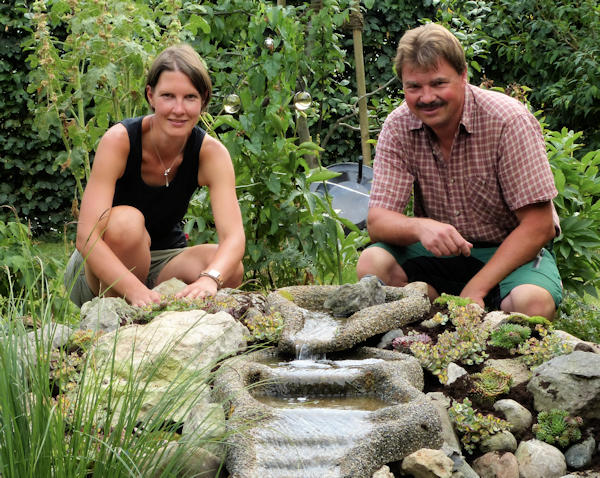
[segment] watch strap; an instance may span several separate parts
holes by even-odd
[[[219,273],[215,271],[203,271],[205,272],[201,272],[198,276],[198,278],[203,277],[208,277],[214,280],[217,285],[217,289],[221,289],[223,286],[223,281],[220,277]]]

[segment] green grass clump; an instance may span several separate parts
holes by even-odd
[[[168,363],[170,350],[165,350],[150,362],[135,370],[133,360],[129,364],[129,378],[124,386],[118,383],[114,360],[97,361],[90,349],[97,337],[85,331],[73,335],[63,349],[52,348],[51,341],[38,335],[35,341],[28,340],[27,331],[21,317],[29,315],[42,327],[66,319],[55,311],[68,313],[48,290],[46,278],[41,274],[24,276],[23,288],[0,301],[0,313],[4,335],[0,343],[0,473],[3,478],[24,478],[161,477],[181,476],[189,457],[204,449],[217,451],[225,439],[224,430],[215,433],[215,429],[201,424],[195,433],[183,436],[179,434],[181,424],[170,418],[176,415],[185,416],[191,411],[202,388],[208,389],[217,364],[213,362],[198,370],[196,357],[190,357],[189,365],[182,369],[156,404],[147,410],[145,396],[151,380],[155,380],[164,364]],[[42,281],[41,285],[27,281]]]

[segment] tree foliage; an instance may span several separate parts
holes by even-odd
[[[310,183],[325,178],[323,171],[306,163],[309,155],[327,164],[358,159],[360,144],[352,33],[348,23],[352,0],[297,1],[283,8],[272,2],[249,0],[195,2],[184,0],[37,0],[33,2],[14,0],[0,7],[3,53],[0,63],[0,83],[11,95],[4,95],[1,124],[3,181],[0,187],[0,202],[18,205],[20,216],[37,221],[45,228],[62,224],[70,217],[69,202],[74,199],[74,217],[98,140],[107,127],[123,118],[147,113],[143,97],[144,72],[157,51],[178,41],[190,42],[205,59],[214,82],[214,99],[201,124],[227,146],[235,163],[239,197],[248,238],[246,264],[251,276],[272,287],[314,279],[343,281],[342,264],[355,262],[358,250],[366,241],[365,234],[335,215],[327,201],[309,192]],[[555,202],[565,224],[555,250],[568,287],[591,286],[600,266],[594,261],[599,228],[596,153],[584,154],[593,144],[598,116],[598,7],[590,0],[554,3],[546,0],[532,2],[472,0],[379,1],[363,0],[360,7],[372,143],[388,113],[403,100],[392,66],[397,41],[406,30],[431,19],[449,26],[465,46],[472,81],[506,86],[544,112],[548,150],[560,195]],[[206,190],[198,192],[187,215],[186,229],[194,243],[215,239]],[[303,113],[293,109],[293,94],[302,90],[310,91],[314,103]],[[240,96],[241,110],[233,115],[223,111],[223,99],[232,92]],[[306,119],[312,140],[301,143],[296,125]],[[24,46],[29,64],[18,50],[28,28],[33,32]]]
[[[35,231],[60,227],[71,219],[70,206],[74,181],[70,174],[62,172],[53,167],[53,160],[60,150],[60,145],[56,134],[53,130],[46,138],[40,138],[33,126],[34,117],[32,113],[34,102],[34,96],[27,92],[29,70],[21,50],[21,43],[29,34],[27,30],[29,23],[24,15],[25,1],[17,0],[13,2],[4,2],[0,5],[0,89],[3,93],[0,97],[0,175],[3,179],[0,183],[0,205],[12,205],[18,208],[23,217],[27,217]],[[7,208],[0,208],[0,220],[6,221],[13,218],[13,212]]]

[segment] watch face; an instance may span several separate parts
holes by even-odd
[[[209,275],[215,278],[220,279],[221,275],[220,272],[214,269],[212,269],[207,272]]]

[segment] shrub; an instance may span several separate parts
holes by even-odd
[[[571,291],[567,291],[559,309],[557,317],[554,321],[554,326],[558,329],[563,330],[583,340],[600,343],[600,304],[597,299],[587,296],[582,297]]]

